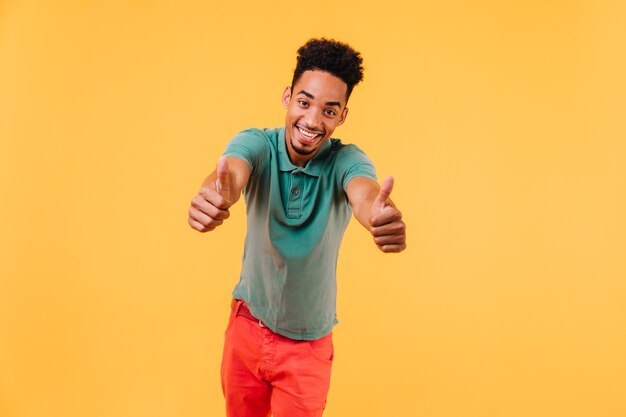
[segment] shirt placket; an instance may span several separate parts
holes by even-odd
[[[298,170],[294,170],[291,174],[291,184],[287,208],[287,213],[288,217],[297,218],[301,216],[302,201],[303,187],[303,178],[302,173]]]

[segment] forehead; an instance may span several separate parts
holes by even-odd
[[[347,84],[339,78],[327,72],[318,70],[306,70],[300,77],[293,87],[293,94],[296,95],[303,90],[312,95],[317,100],[325,102],[340,102],[342,106],[346,104]]]

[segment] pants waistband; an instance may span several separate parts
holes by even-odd
[[[235,314],[237,316],[241,316],[254,322],[258,323],[260,327],[267,327],[262,321],[254,317],[247,306],[243,300],[238,300],[233,298],[231,302],[231,309]]]

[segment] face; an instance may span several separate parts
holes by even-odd
[[[324,141],[328,140],[337,126],[343,124],[348,112],[346,95],[347,91],[347,84],[339,78],[327,72],[315,70],[310,70],[304,72],[296,83],[293,88],[287,87],[283,94],[282,101],[287,110],[285,122],[286,129],[285,134],[287,149],[291,160],[294,165],[303,166],[317,153]]]

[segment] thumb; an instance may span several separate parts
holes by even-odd
[[[229,170],[228,163],[226,157],[222,156],[218,162],[217,167],[217,179],[215,185],[217,190],[219,194],[227,199],[230,199],[230,187]]]
[[[381,186],[380,190],[373,203],[372,208],[375,214],[382,211],[386,205],[394,185],[394,178],[391,176],[386,177]]]

